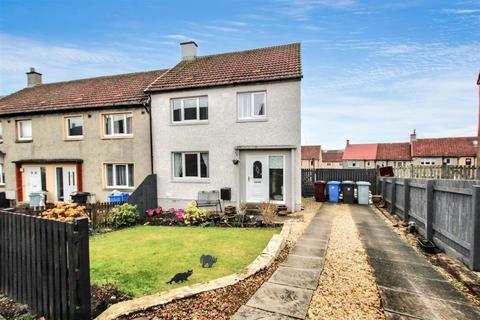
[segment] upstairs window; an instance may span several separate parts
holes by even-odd
[[[1,121],[0,123],[0,143],[4,142],[3,141],[3,126]]]
[[[103,121],[104,133],[103,131],[105,137],[121,137],[130,136],[133,134],[132,127],[132,121],[133,115],[130,111],[130,113],[123,113],[107,114],[103,115]]]
[[[28,141],[32,140],[32,124],[31,120],[19,120],[16,122],[17,128],[17,139],[20,141]]]
[[[4,164],[0,164],[0,185],[4,185],[5,183],[5,177],[4,168]]]
[[[248,92],[246,93],[238,93],[238,116],[239,120],[243,120],[266,119],[266,92]]]
[[[65,119],[66,135],[67,139],[79,139],[83,138],[83,117],[81,116],[72,116],[70,117],[66,117]]]
[[[187,122],[204,121],[208,120],[208,96],[204,96],[200,97],[171,99],[172,118],[172,122],[175,123]]]
[[[471,158],[467,158],[465,161],[466,166],[472,166],[472,159]]]

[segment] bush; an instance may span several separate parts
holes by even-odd
[[[111,228],[117,229],[123,227],[128,227],[134,225],[139,217],[137,210],[137,206],[126,203],[117,206],[110,210],[107,219],[107,223]]]
[[[184,211],[183,216],[184,223],[187,225],[194,225],[199,224],[205,221],[207,217],[207,210],[203,208],[197,208],[195,203],[196,202],[192,201],[187,206]]]

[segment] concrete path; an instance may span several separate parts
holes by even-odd
[[[355,222],[375,275],[385,312],[386,319],[405,320],[411,319],[446,320],[460,319],[465,320],[472,319],[480,319],[480,309],[475,306],[461,293],[435,270],[425,258],[415,252],[409,245],[402,241],[399,237],[370,207],[356,205],[350,207]]]
[[[265,282],[245,305],[241,307],[231,319],[238,320],[270,319],[272,320],[305,319],[309,306],[311,298],[318,285],[318,281],[323,268],[323,261],[328,244],[335,206],[323,206],[312,220],[302,236],[285,260],[274,273],[267,282]]]

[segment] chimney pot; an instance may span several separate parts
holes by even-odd
[[[414,129],[412,134],[410,134],[410,141],[412,142],[417,140],[416,135],[416,129]]]
[[[193,41],[186,41],[188,42],[184,42],[180,43],[181,51],[181,61],[185,60],[187,61],[195,59],[197,55],[197,51],[198,45]]]
[[[350,143],[350,140],[348,138],[346,141],[346,142],[347,147]]]
[[[37,85],[42,84],[42,74],[36,71],[35,72],[35,68],[31,67],[29,72],[25,73],[27,74],[27,86],[29,87],[33,87]]]

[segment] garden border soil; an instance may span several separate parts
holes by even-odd
[[[268,267],[274,262],[281,250],[285,247],[286,241],[290,233],[293,221],[286,221],[283,226],[282,230],[279,235],[274,235],[265,248],[255,260],[248,266],[237,273],[224,277],[216,279],[206,283],[201,283],[182,287],[160,293],[118,303],[111,306],[96,318],[98,320],[111,320],[153,307],[161,305],[180,299],[193,296],[204,292],[214,290],[235,284],[247,278]]]

